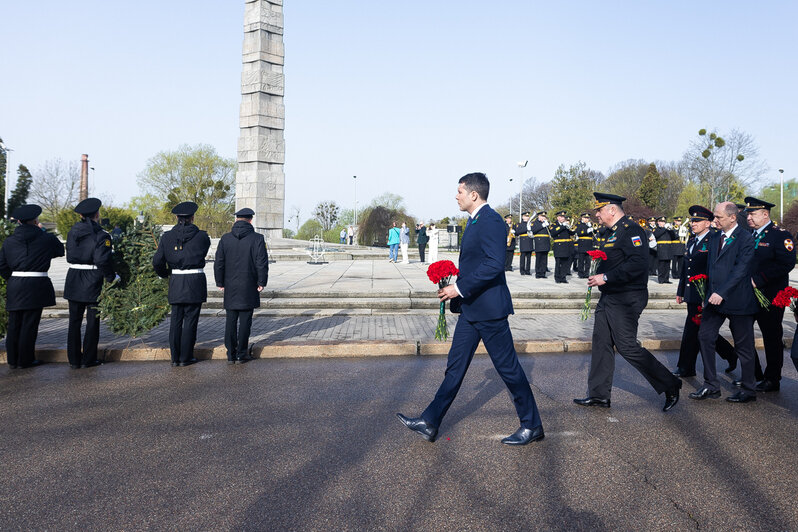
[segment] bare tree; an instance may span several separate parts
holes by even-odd
[[[326,202],[320,202],[316,207],[314,211],[314,216],[322,226],[323,230],[326,231],[334,227],[338,219],[340,209],[334,201],[330,201]]]
[[[57,158],[46,161],[34,174],[32,186],[29,196],[30,201],[42,207],[45,219],[54,221],[60,211],[77,203],[79,193],[80,179],[79,166],[77,161],[70,161],[66,162],[61,159]]]

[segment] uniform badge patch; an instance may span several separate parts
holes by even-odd
[[[642,241],[640,237],[638,236],[632,236],[631,239],[634,246],[637,247],[642,246]]]
[[[793,241],[790,239],[785,239],[784,244],[785,248],[789,251],[793,251],[794,247]]]
[[[105,241],[105,245],[106,247],[110,247],[111,245],[111,241],[106,239]]]

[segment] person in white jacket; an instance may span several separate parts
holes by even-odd
[[[438,259],[439,232],[434,223],[430,223],[427,231],[427,235],[429,239],[428,243],[429,251],[430,263],[435,263]]]

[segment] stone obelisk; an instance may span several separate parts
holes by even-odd
[[[270,238],[282,238],[284,210],[284,161],[285,157],[284,128],[284,83],[283,0],[245,0],[242,84],[241,82],[242,101],[240,109],[240,136],[238,146],[238,169],[236,179],[236,210],[247,206],[255,211],[253,223],[257,231]]]

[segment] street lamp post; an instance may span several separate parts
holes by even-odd
[[[528,165],[528,159],[523,161],[519,161],[517,164],[519,168],[520,180],[519,208],[519,222],[521,218],[522,209],[523,187],[524,182],[523,177],[523,169]]]
[[[4,144],[5,143],[0,142],[0,150],[4,152],[6,166],[5,171],[4,201],[5,208],[6,214],[5,213],[6,218],[10,218],[10,213],[8,213],[9,197],[10,199],[9,190],[9,170],[10,166],[9,161],[9,151],[15,151]]]
[[[357,205],[357,176],[355,175],[353,176],[354,184],[354,225],[357,226],[357,214],[358,210]]]
[[[780,179],[780,215],[779,224],[783,223],[784,208],[783,195],[783,188],[784,182],[783,177],[784,169],[779,167]]]

